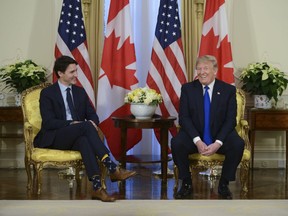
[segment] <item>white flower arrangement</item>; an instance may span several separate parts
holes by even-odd
[[[242,88],[243,90],[252,95],[266,95],[270,100],[273,98],[277,104],[278,98],[283,92],[287,87],[288,82],[286,74],[279,69],[266,62],[257,62],[255,63],[251,63],[241,72],[240,79],[243,85]]]
[[[162,98],[161,94],[157,93],[154,89],[146,88],[148,87],[144,87],[142,88],[138,88],[134,90],[129,92],[125,97],[124,99],[125,103],[130,103],[150,105],[154,105],[156,106],[160,103],[162,103]]]
[[[46,81],[46,76],[47,70],[43,67],[39,66],[31,60],[26,60],[22,62],[17,62],[17,63],[4,66],[0,68],[0,81],[4,82],[6,84],[5,88],[14,88],[16,89],[18,93],[20,93],[26,89],[39,84]]]

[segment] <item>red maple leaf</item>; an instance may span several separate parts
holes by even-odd
[[[102,62],[101,67],[108,78],[112,89],[113,85],[120,86],[126,89],[131,90],[131,86],[139,82],[135,75],[136,69],[127,69],[126,67],[134,62],[136,65],[136,60],[135,53],[134,44],[129,43],[130,37],[126,38],[126,39],[120,48],[121,49],[117,49],[118,44],[120,38],[115,38],[115,32],[113,31],[110,36],[105,38]]]
[[[206,55],[211,55],[215,56],[218,61],[218,67],[217,78],[224,81],[225,82],[230,83],[234,83],[234,81],[233,68],[228,68],[223,66],[232,61],[231,43],[228,40],[228,35],[226,35],[224,39],[221,42],[219,47],[217,49],[217,45],[219,41],[219,36],[214,35],[213,27],[206,36],[202,35],[201,42],[201,48],[199,52],[199,56]]]

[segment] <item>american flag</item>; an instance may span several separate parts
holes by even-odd
[[[199,51],[199,56],[206,55],[212,55],[216,57],[218,63],[218,67],[217,78],[226,82],[230,84],[234,84],[234,68],[231,48],[231,44],[229,40],[228,27],[226,11],[225,4],[225,0],[206,0],[206,5],[204,19],[203,24],[201,41]]]
[[[94,86],[90,67],[90,63],[87,45],[86,35],[82,12],[81,0],[63,0],[62,8],[61,13],[59,24],[56,44],[55,49],[55,58],[65,55],[69,56],[75,59],[78,63],[78,78],[77,85],[83,86],[87,93],[93,106],[95,107],[95,101]],[[53,81],[57,80],[56,76],[53,76]]]
[[[153,45],[151,60],[151,64],[147,79],[147,85],[158,92],[160,92],[163,98],[163,103],[159,105],[162,116],[174,116],[178,117],[179,101],[182,84],[187,82],[186,69],[183,51],[183,47],[181,37],[181,30],[179,13],[177,0],[161,0],[160,3],[158,17],[155,34],[155,37]],[[170,130],[172,136],[176,135],[176,126]]]

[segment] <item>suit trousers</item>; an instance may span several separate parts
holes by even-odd
[[[217,153],[225,155],[225,159],[223,163],[222,172],[221,176],[228,181],[234,181],[235,179],[237,168],[242,158],[243,153],[244,149],[244,141],[238,134],[235,130],[231,132],[223,142],[223,145],[218,149]],[[189,170],[189,161],[188,156],[189,154],[198,153],[197,147],[192,140],[185,131],[180,129],[179,133],[171,140],[171,145],[172,155],[174,162],[178,167],[179,171],[179,178],[183,180],[184,179],[191,178],[191,174]]]
[[[86,172],[89,179],[94,175],[100,175],[100,169],[98,164],[97,159],[101,160],[105,154],[109,154],[110,153],[108,149],[105,145],[100,138],[98,132],[90,121],[85,121],[80,123],[72,124],[66,127],[58,129],[54,140],[52,146],[48,147],[49,148],[57,149],[62,150],[73,150],[80,151],[84,165],[85,165]]]

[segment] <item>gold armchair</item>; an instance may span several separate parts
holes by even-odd
[[[245,142],[245,146],[243,155],[240,164],[240,180],[242,188],[242,192],[247,193],[248,191],[247,182],[248,184],[249,171],[251,152],[250,153],[251,148],[248,136],[248,132],[249,128],[248,123],[244,118],[244,114],[246,101],[244,91],[237,89],[236,97],[237,103],[237,115],[236,120],[237,122],[236,129],[239,135],[243,138]],[[214,154],[210,156],[204,156],[198,153],[189,155],[190,167],[192,173],[194,169],[202,167],[209,168],[212,170],[214,170],[216,166],[221,166],[226,156],[219,154]],[[178,187],[179,176],[178,171],[178,167],[174,164],[175,185],[173,190],[177,191]]]
[[[32,87],[22,92],[22,108],[24,123],[25,156],[25,168],[27,173],[28,181],[27,185],[27,189],[30,190],[32,186],[31,166],[33,167],[34,175],[37,185],[37,194],[41,194],[41,186],[42,182],[41,177],[41,172],[43,168],[48,166],[51,167],[61,168],[66,167],[71,167],[75,168],[76,172],[76,180],[79,184],[79,172],[83,165],[83,164],[80,152],[76,151],[66,150],[59,150],[40,148],[34,148],[33,143],[34,138],[40,129],[42,120],[40,114],[39,103],[40,93],[42,89],[50,85],[49,83],[44,83],[37,86]],[[102,187],[106,188],[105,182],[105,178],[107,175],[107,169],[100,163],[99,163],[101,170],[101,179]],[[104,138],[103,134],[99,129],[99,134],[102,139]]]

